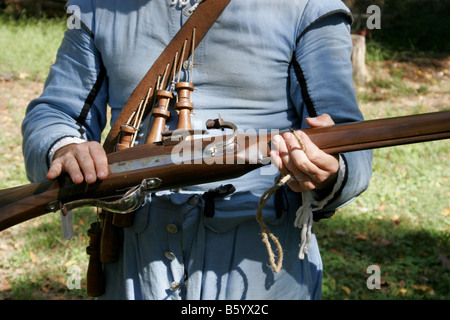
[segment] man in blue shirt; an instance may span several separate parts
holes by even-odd
[[[105,299],[318,299],[321,295],[322,264],[316,238],[312,235],[307,254],[299,256],[301,226],[296,223],[296,211],[307,198],[314,207],[315,221],[328,216],[367,189],[371,172],[371,151],[363,151],[330,156],[319,149],[300,131],[305,147],[302,151],[298,141],[291,132],[274,138],[276,149],[272,153],[272,162],[283,174],[290,173],[293,177],[282,190],[281,202],[271,198],[264,208],[264,221],[279,239],[284,253],[283,268],[276,274],[269,268],[266,248],[261,241],[261,230],[255,218],[259,197],[274,184],[275,171],[268,175],[264,167],[236,179],[149,194],[143,207],[137,210],[133,226],[125,228],[119,262],[105,264],[106,282]],[[195,66],[182,71],[182,80],[194,75],[195,90],[192,98],[195,108],[191,118],[194,129],[204,129],[205,120],[220,116],[243,130],[285,130],[292,128],[317,127],[362,120],[354,92],[351,62],[350,13],[340,0],[232,0],[195,51]],[[107,104],[111,109],[111,123],[115,120],[136,86],[156,59],[201,1],[189,0],[108,0],[72,0],[67,3],[80,9],[81,28],[67,30],[41,96],[30,103],[23,124],[23,147],[28,176],[31,181],[54,178],[67,172],[75,183],[91,183],[107,177],[108,169],[105,153],[99,142],[107,120]],[[204,214],[205,201],[203,193],[227,183],[236,187],[234,193],[216,199],[213,216]],[[176,128],[176,116],[167,122],[167,129]]]

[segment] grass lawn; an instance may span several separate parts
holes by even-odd
[[[320,245],[324,266],[323,299],[338,299],[450,299],[449,259],[450,255],[450,197],[449,178],[450,142],[446,140],[374,150],[373,180],[367,191],[328,220],[324,220],[314,226]],[[93,208],[75,211],[75,238],[69,241],[61,236],[58,214],[50,214],[21,224],[0,233],[0,299],[88,299],[85,294],[85,277],[88,259],[85,249],[88,244],[87,229],[96,216]],[[30,21],[11,22],[0,18],[0,118],[3,133],[0,137],[1,154],[0,189],[11,187],[27,183],[21,150],[20,124],[28,102],[40,94],[49,66],[54,60],[65,26],[64,22]],[[450,57],[443,55],[435,59],[419,54],[409,55],[397,54],[394,59],[378,59],[380,48],[374,45],[367,63],[372,78],[365,86],[356,88],[361,108],[367,119],[381,118],[449,109],[450,79]],[[71,288],[74,272],[81,272],[81,288]],[[373,271],[378,269],[380,276],[380,287],[371,288]]]

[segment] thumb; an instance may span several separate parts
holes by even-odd
[[[321,114],[320,116],[307,118],[305,119],[307,124],[312,127],[324,127],[331,126],[335,124],[330,115],[326,114]]]

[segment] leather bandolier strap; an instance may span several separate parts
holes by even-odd
[[[121,125],[127,122],[131,115],[138,107],[141,101],[146,97],[149,87],[155,87],[158,78],[164,71],[167,65],[172,63],[177,52],[179,52],[184,43],[185,39],[188,39],[187,43],[186,52],[191,52],[191,38],[195,27],[196,31],[196,45],[200,42],[231,0],[207,0],[202,2],[178,32],[155,62],[134,91],[127,102],[122,111],[113,125],[104,143],[104,148],[107,153],[113,152],[118,140]],[[149,101],[148,105],[153,105],[154,95]],[[150,112],[147,109],[146,113]]]
[[[128,100],[108,134],[103,146],[107,154],[116,151],[122,127],[133,114],[137,112],[141,101],[145,100],[150,88],[155,88],[159,77],[163,74],[168,64],[172,64],[183,46],[187,52],[191,52],[191,46],[197,46],[231,0],[204,0],[193,13],[164,50],[138,85]],[[87,250],[90,257],[87,278],[87,295],[97,297],[104,294],[105,282],[101,264],[117,262],[121,245],[122,227],[129,227],[133,222],[134,214],[116,215],[110,212],[102,211],[100,215],[101,221],[95,224],[88,233],[91,239],[91,243]],[[153,106],[155,98],[155,93],[148,100],[147,106]],[[149,113],[151,108],[145,108],[143,118]],[[191,41],[195,30],[195,42]],[[184,62],[179,58],[177,65]]]

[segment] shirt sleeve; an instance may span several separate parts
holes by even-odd
[[[99,51],[95,47],[95,38],[89,27],[93,26],[92,17],[92,7],[88,1],[78,1],[82,12],[80,17],[72,17],[80,20],[79,27],[67,28],[54,64],[51,68],[41,96],[31,102],[28,107],[22,124],[23,144],[23,151],[28,179],[33,182],[44,180],[49,167],[49,154],[55,145],[64,138],[73,138],[100,141],[102,131],[106,124],[107,83],[106,74]]]
[[[353,81],[353,73],[351,61],[352,43],[350,33],[351,15],[343,5],[325,12],[321,11],[323,7],[312,6],[318,2],[309,2],[300,24],[292,70],[292,78],[296,81],[296,85],[291,85],[291,90],[302,95],[302,102],[296,106],[301,119],[310,116],[316,116],[326,113],[330,115],[335,123],[348,123],[363,120],[363,116],[358,107]],[[326,195],[315,193],[314,198],[321,203],[320,210],[315,211],[314,216],[315,221],[330,216],[339,208],[343,206],[367,189],[371,175],[372,150],[367,150],[340,154],[341,167],[337,184],[333,189],[331,193]],[[321,199],[317,199],[320,195]]]

